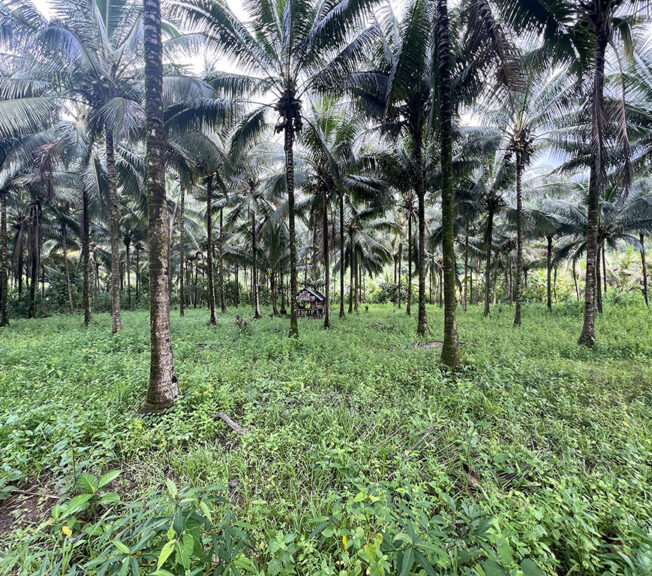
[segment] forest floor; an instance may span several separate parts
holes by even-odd
[[[274,574],[462,574],[532,576],[543,574],[652,575],[652,313],[639,304],[609,302],[597,322],[598,345],[592,350],[576,346],[582,311],[576,302],[557,306],[551,314],[539,305],[525,305],[522,328],[512,328],[513,308],[497,305],[486,320],[479,305],[457,315],[465,365],[453,375],[438,366],[439,349],[417,343],[442,340],[442,311],[436,306],[427,307],[431,334],[417,339],[415,320],[393,306],[372,306],[340,321],[335,310],[332,330],[324,331],[319,320],[299,320],[300,340],[287,339],[288,319],[266,317],[238,329],[235,312],[250,318],[250,308],[232,309],[211,328],[206,310],[173,311],[172,325],[175,361],[183,396],[174,408],[159,417],[140,414],[148,381],[148,316],[144,311],[123,312],[123,333],[111,336],[109,314],[96,314],[94,325],[84,330],[79,315],[15,321],[0,333],[0,574],[63,574],[76,564],[78,574],[140,573],[183,574],[190,568],[202,573]],[[225,413],[247,432],[233,430],[214,414]]]

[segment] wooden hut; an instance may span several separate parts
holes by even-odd
[[[318,291],[305,287],[296,295],[296,311],[298,317],[317,318],[322,318],[324,313],[325,300],[325,296]]]

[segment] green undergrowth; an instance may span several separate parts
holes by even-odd
[[[443,574],[538,576],[542,574],[615,575],[652,575],[652,364],[652,314],[642,306],[627,301],[608,303],[596,326],[600,342],[592,350],[576,346],[582,315],[578,304],[560,305],[551,313],[536,305],[525,306],[522,328],[512,328],[513,309],[504,304],[484,320],[480,306],[458,311],[465,365],[453,374],[439,368],[437,349],[417,348],[415,319],[390,306],[372,305],[323,331],[318,320],[301,320],[299,341],[287,339],[288,320],[267,317],[238,328],[233,309],[211,328],[205,310],[189,310],[183,319],[173,310],[172,326],[175,360],[183,397],[171,411],[157,417],[140,414],[148,378],[148,316],[141,312],[123,312],[123,332],[111,337],[109,315],[97,315],[94,325],[84,330],[79,316],[15,321],[0,333],[0,509],[34,489],[54,497],[36,522],[16,521],[0,535],[0,574],[325,574],[420,575]],[[422,340],[441,340],[442,312],[435,306],[427,308],[431,332]],[[240,435],[213,415],[224,412],[247,431]],[[250,308],[237,310],[248,319]]]

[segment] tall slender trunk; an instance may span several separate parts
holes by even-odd
[[[293,148],[294,136],[294,129],[291,118],[286,118],[286,123],[284,131],[284,144],[286,179],[286,187],[288,195],[288,208],[290,255],[290,294],[292,299],[290,302],[290,326],[289,337],[299,337],[296,309],[293,300],[297,294],[297,258],[295,224],[295,205],[294,182],[295,177],[294,168]]]
[[[146,189],[148,210],[150,337],[150,376],[145,409],[158,410],[171,406],[180,393],[174,368],[170,326],[170,304],[167,262],[170,243],[167,236],[169,232],[165,182],[165,149],[162,95],[162,57],[160,0],[144,0],[144,12],[145,98],[146,169],[147,175]]]
[[[212,210],[212,175],[207,177],[206,182],[207,201],[206,212],[207,242],[207,247],[206,262],[208,281],[207,285],[208,291],[208,299],[210,310],[210,317],[209,321],[212,326],[217,324],[215,305],[214,273],[213,268],[213,237]]]
[[[256,253],[257,249],[256,242],[256,226],[255,213],[252,209],[251,214],[251,227],[252,249],[252,290],[254,310],[254,318],[258,319],[262,317],[260,312],[259,303],[258,276],[257,261],[257,257]]]
[[[69,309],[70,314],[74,314],[74,308],[72,296],[72,291],[68,258],[67,247],[67,228],[65,223],[62,223],[61,227],[62,243],[62,247],[64,263],[64,269],[66,282],[67,294]]]
[[[322,210],[323,242],[323,258],[325,273],[325,286],[324,321],[324,328],[331,328],[330,305],[330,258],[329,243],[327,193],[325,187],[322,191]]]
[[[547,257],[546,261],[547,275],[547,306],[548,310],[552,310],[552,302],[551,281],[552,261],[552,257],[553,239],[551,235],[547,235]]]
[[[580,295],[576,272],[576,259],[574,256],[572,259],[572,272],[575,289],[577,301],[579,302],[580,300]]]
[[[423,159],[422,142],[422,134],[420,129],[418,136],[415,139],[415,145],[416,190],[418,201],[418,260],[417,264],[418,268],[418,307],[417,330],[417,335],[422,335],[429,331],[427,320],[426,303],[426,279],[425,232],[426,221],[425,210],[425,192]]]
[[[515,290],[515,307],[514,326],[521,326],[521,321],[522,282],[523,270],[523,213],[522,190],[522,183],[523,161],[521,154],[518,150],[516,153],[516,175],[517,209],[517,250],[516,267]]]
[[[601,269],[601,256],[602,248],[599,243],[596,256],[596,284],[595,284],[597,292],[596,296],[597,302],[597,307],[598,313],[602,313],[603,309],[602,304],[602,292]]]
[[[185,276],[185,223],[185,188],[180,181],[180,192],[179,207],[180,211],[179,216],[180,221],[179,238],[179,306],[180,316],[184,316],[185,298],[184,284]]]
[[[272,272],[270,275],[270,289],[272,305],[272,313],[275,317],[279,315],[277,307],[277,300],[276,277],[276,272]]]
[[[30,249],[29,248],[30,259],[29,307],[28,318],[35,318],[35,298],[38,279],[38,273],[40,265],[40,226],[41,208],[39,200],[34,200],[31,206]]]
[[[172,276],[173,272],[172,263],[172,257],[173,239],[178,209],[178,201],[174,206],[173,212],[169,223],[168,240],[168,263],[167,267],[168,273],[168,293],[171,298],[173,287],[173,280]]]
[[[131,297],[131,274],[130,248],[131,242],[127,241],[125,244],[126,260],[125,258],[126,272],[126,278],[128,298],[128,306],[130,310],[132,306]]]
[[[434,260],[433,260],[430,265],[429,270],[429,305],[433,305],[434,301],[433,300],[433,282],[434,264]]]
[[[600,215],[599,205],[603,190],[604,182],[603,174],[604,142],[604,105],[603,107],[605,54],[608,41],[608,34],[604,20],[600,18],[595,23],[597,34],[595,65],[592,97],[592,136],[590,177],[589,184],[586,250],[587,256],[585,296],[584,321],[578,344],[592,347],[595,343],[595,334],[596,262],[598,243],[598,231]]]
[[[349,301],[348,312],[350,315],[353,311],[354,285],[354,258],[353,235],[353,231],[351,228],[349,235],[350,267],[350,276],[349,297]]]
[[[602,271],[603,281],[604,293],[606,296],[608,285],[607,275],[606,256],[606,242],[603,242],[601,251],[602,255]]]
[[[282,267],[279,272],[279,278],[281,297],[281,305],[280,314],[287,314],[286,307],[286,293],[284,281],[284,277]]]
[[[4,191],[0,191],[0,235],[1,239],[0,258],[0,292],[1,296],[0,307],[0,326],[9,326],[8,291],[8,243],[7,220],[7,208],[6,199],[7,193]]]
[[[454,216],[453,172],[452,155],[452,112],[450,78],[450,56],[448,11],[447,0],[438,0],[438,38],[439,58],[438,62],[440,81],[440,102],[441,110],[440,119],[442,194],[442,242],[444,277],[444,338],[441,356],[441,362],[452,368],[456,367],[461,359],[455,313],[457,302],[455,289]]]
[[[43,302],[45,298],[45,268],[43,264],[41,264],[41,296]]]
[[[345,299],[344,285],[345,259],[344,232],[344,194],[341,190],[339,193],[339,219],[340,228],[339,232],[340,250],[340,302],[339,317],[344,319],[345,315],[344,303]]]
[[[649,306],[649,294],[647,274],[646,252],[645,247],[645,237],[642,232],[639,237],[641,248],[640,250],[642,267],[642,279],[643,293],[644,299],[646,306]]]
[[[411,315],[412,284],[412,217],[410,213],[408,216],[408,272],[407,287],[406,310],[406,315]]]
[[[487,317],[490,313],[491,278],[491,262],[492,248],[493,226],[493,219],[494,215],[493,210],[490,210],[488,215],[486,235],[485,238],[486,252],[485,275],[485,291],[484,312],[484,316]]]
[[[236,309],[239,305],[240,290],[239,281],[239,264],[236,260],[235,267],[235,292],[234,296],[235,302]]]
[[[120,306],[120,269],[119,246],[119,225],[120,219],[117,190],[116,170],[114,152],[114,138],[112,129],[107,124],[105,127],[105,138],[107,173],[107,180],[109,200],[110,237],[111,253],[111,290],[112,312],[112,333],[119,332],[122,328]]]
[[[359,280],[359,268],[358,257],[357,252],[354,252],[354,269],[355,273],[354,282],[354,311],[358,313],[359,307],[359,293],[360,295],[359,288],[360,285]]]
[[[402,242],[399,243],[398,258],[398,273],[397,292],[398,308],[400,311],[401,305],[401,287],[402,281],[401,277],[402,255]]]
[[[219,274],[218,278],[220,295],[220,305],[222,313],[226,313],[225,295],[224,276],[224,258],[223,235],[223,208],[220,208],[220,218],[219,241],[219,245],[218,249],[219,255]]]
[[[469,281],[470,293],[470,304],[473,305],[474,303],[474,291],[473,286],[474,288],[473,279],[473,268],[470,268],[469,273],[470,277]]]
[[[17,277],[18,285],[18,295],[19,301],[22,297],[23,287],[23,275],[24,253],[22,246],[21,246],[18,252],[17,274],[18,278]]]
[[[466,312],[468,301],[468,273],[469,267],[468,250],[469,246],[468,227],[468,221],[466,225],[465,238],[464,265],[464,271],[463,294],[463,308]]]

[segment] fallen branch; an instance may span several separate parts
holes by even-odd
[[[218,418],[224,421],[229,427],[235,431],[247,435],[248,431],[238,424],[232,420],[229,416],[222,412],[213,415],[214,418]]]

